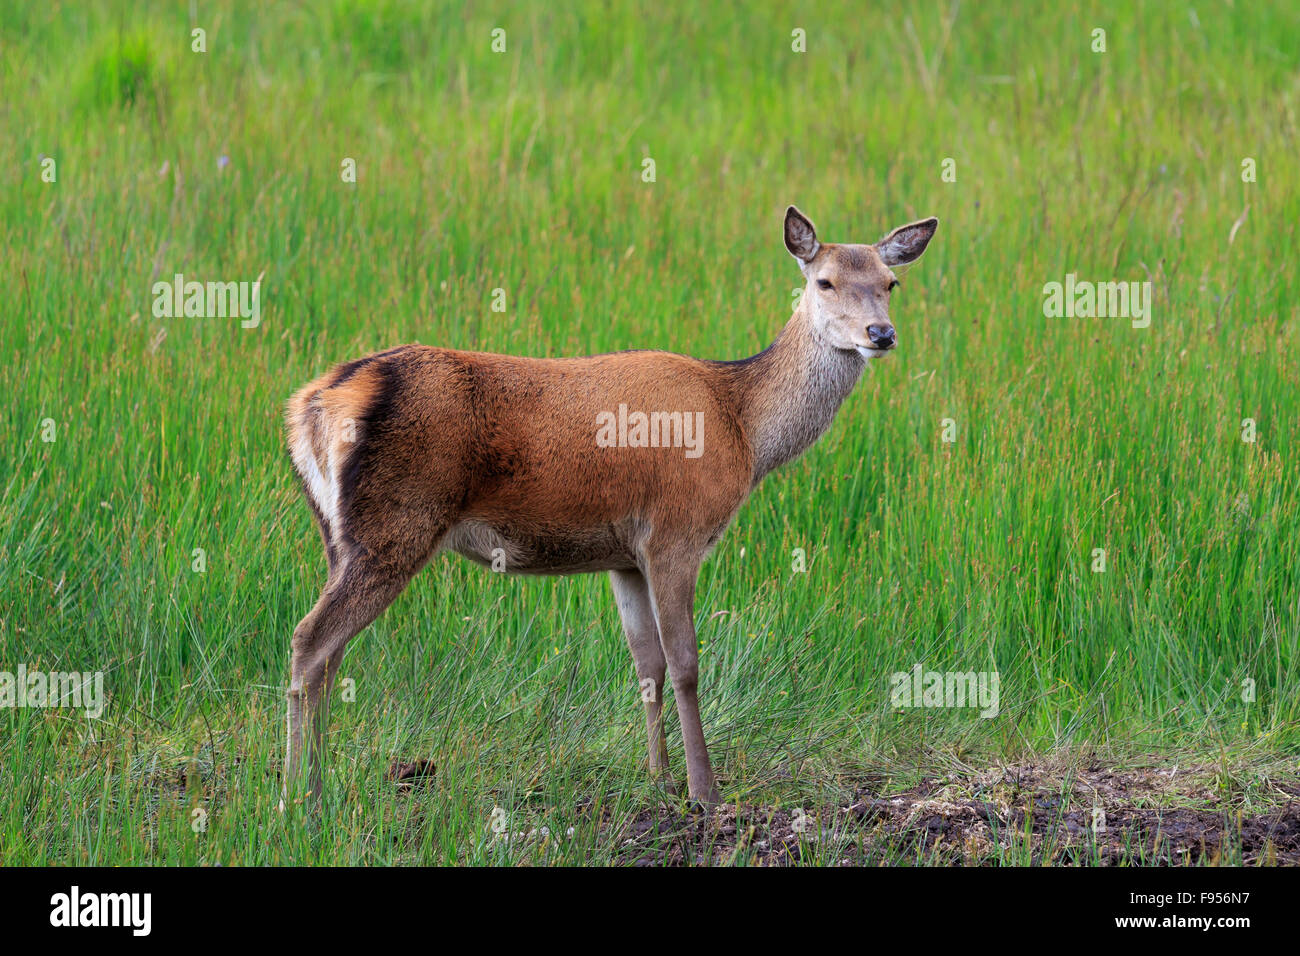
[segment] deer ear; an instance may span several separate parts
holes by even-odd
[[[935,216],[896,228],[876,244],[877,251],[885,265],[891,267],[911,263],[921,256],[936,231],[939,220]]]
[[[784,240],[787,249],[803,266],[813,259],[820,248],[813,223],[792,204],[786,210],[784,226]]]

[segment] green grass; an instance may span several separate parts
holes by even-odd
[[[489,816],[500,805],[516,827],[576,828],[546,852],[550,863],[605,863],[619,848],[576,809],[588,800],[622,820],[657,799],[644,778],[643,726],[632,664],[603,578],[506,579],[442,557],[348,651],[356,698],[334,707],[330,810],[318,828],[276,816],[289,636],[324,581],[322,548],[282,448],[282,401],[333,362],[405,341],[555,357],[638,346],[727,359],[762,349],[786,319],[800,277],[780,241],[781,210],[796,201],[829,241],[873,241],[897,223],[935,213],[943,224],[893,302],[901,349],[869,370],[825,439],[756,491],[702,573],[698,604],[704,721],[725,795],[753,804],[833,801],[866,781],[885,791],[944,768],[1067,753],[1192,755],[1225,766],[1292,757],[1300,746],[1300,382],[1296,260],[1300,12],[1292,3],[1113,4],[898,4],[865,17],[859,4],[749,5],[734,15],[694,4],[484,5],[430,11],[417,2],[204,5],[194,24],[178,4],[20,2],[0,20],[0,250],[5,262],[0,357],[0,668],[103,670],[111,701],[98,722],[67,710],[0,709],[0,863],[505,863],[539,858],[490,841]],[[1000,673],[1002,715],[989,721],[960,710],[890,711],[889,675],[914,666]],[[202,281],[262,280],[262,320],[153,318],[151,284],[179,272]],[[1041,286],[1070,272],[1094,281],[1153,281],[1155,320],[1045,318]],[[399,798],[381,778],[392,756],[435,758],[433,787]],[[193,26],[207,29],[207,54],[190,52]],[[669,741],[679,778],[685,773],[674,719]],[[343,158],[356,159],[358,183],[340,181]],[[1091,52],[1093,27],[1107,29],[1107,52]],[[792,29],[807,30],[807,53],[791,52]],[[1242,158],[1257,161],[1258,182],[1242,183]],[[491,52],[492,28],[507,30],[506,53]],[[191,831],[193,808],[209,812],[206,833]],[[56,160],[57,182],[42,181],[42,157]],[[1258,441],[1241,441],[1244,418],[1258,422]],[[793,549],[807,551],[807,573],[792,572]]]

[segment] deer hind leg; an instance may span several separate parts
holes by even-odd
[[[688,791],[692,799],[712,804],[721,803],[721,797],[715,785],[703,732],[698,703],[698,648],[693,616],[696,581],[700,560],[666,560],[662,558],[649,564],[647,577],[669,675],[672,683],[688,766]]]
[[[304,758],[310,767],[310,791],[313,797],[321,796],[325,735],[331,689],[348,642],[376,619],[396,598],[439,547],[452,521],[450,506],[441,498],[427,499],[414,490],[402,488],[392,494],[360,496],[350,500],[348,527],[357,533],[332,533],[333,568],[319,600],[294,631],[288,704],[288,737],[284,780],[286,800],[299,794]]]
[[[610,571],[610,580],[628,644],[634,659],[641,697],[644,703],[649,753],[649,769],[652,778],[664,780],[670,792],[675,789],[669,776],[668,758],[663,719],[663,692],[666,669],[666,659],[661,645],[652,602],[646,580],[639,571]]]
[[[320,797],[330,693],[348,642],[373,621],[392,603],[417,571],[376,561],[363,552],[343,561],[331,577],[315,606],[296,628],[293,637],[290,687],[288,693],[288,742],[284,783],[286,802],[298,794],[304,757],[310,769],[310,795]]]

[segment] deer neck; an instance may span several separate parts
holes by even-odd
[[[755,357],[730,364],[742,419],[754,453],[754,484],[758,483],[767,473],[799,456],[823,434],[862,373],[866,361],[857,353],[834,348],[818,335],[802,303],[771,345]]]

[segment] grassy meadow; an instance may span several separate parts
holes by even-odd
[[[605,577],[509,578],[442,556],[349,648],[333,713],[326,810],[315,826],[277,813],[290,635],[324,583],[323,549],[283,447],[283,401],[335,362],[407,341],[546,357],[654,347],[712,359],[760,351],[787,320],[801,278],[780,237],[784,206],[797,202],[826,241],[871,242],[909,219],[938,215],[939,233],[892,298],[899,350],[870,366],[823,440],[756,490],[702,572],[697,603],[704,726],[724,797],[744,807],[825,808],[1016,764],[1201,767],[1212,808],[1249,815],[1300,789],[1300,282],[1295,264],[1300,206],[1300,9],[1291,3],[814,4],[479,3],[448,7],[401,0],[184,4],[17,0],[0,20],[0,670],[102,672],[108,705],[97,720],[69,708],[0,708],[0,864],[596,864],[627,861],[627,825],[666,797],[646,780],[643,716],[633,668]],[[998,673],[1001,712],[890,706],[891,674],[923,669]],[[261,281],[260,319],[154,316],[153,284],[179,273],[197,281]],[[1079,279],[1151,283],[1152,321],[1045,316],[1043,284]],[[803,862],[932,863],[932,847],[873,841],[870,829],[803,842]],[[384,779],[391,760],[433,759],[437,775],[406,792]],[[1014,840],[995,842],[973,862],[1054,862]],[[674,715],[668,745],[679,781],[686,772]],[[757,848],[738,844],[725,862],[761,862]]]

